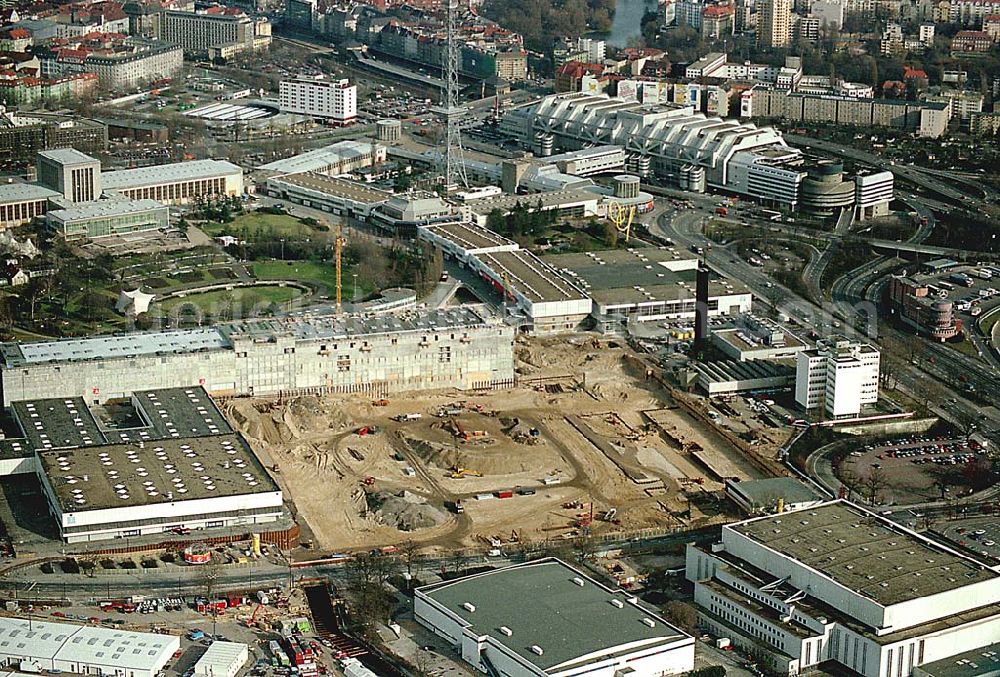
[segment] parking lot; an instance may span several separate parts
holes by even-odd
[[[875,471],[881,471],[885,486],[880,492],[882,504],[891,505],[962,496],[971,492],[980,463],[985,460],[985,453],[975,441],[943,435],[921,435],[917,436],[894,438],[880,443],[869,444],[851,451],[844,459],[838,472],[842,479],[860,478],[862,484]]]
[[[987,558],[987,562],[992,566],[1000,560],[1000,522],[994,517],[976,517],[951,521],[935,528],[937,532],[956,545],[982,558]]]

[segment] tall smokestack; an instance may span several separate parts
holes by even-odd
[[[696,283],[695,328],[695,344],[702,347],[709,339],[709,324],[708,320],[709,302],[709,284],[710,270],[704,262],[700,262],[697,270]]]

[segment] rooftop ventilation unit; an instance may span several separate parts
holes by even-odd
[[[542,656],[544,652],[542,648],[540,646],[536,645],[531,645],[530,650],[534,653],[539,656]]]
[[[512,631],[509,627],[505,626],[500,626],[499,630],[502,634],[508,637],[512,637]]]
[[[651,619],[647,618],[643,618],[642,621],[643,624],[651,628],[655,628],[655,622]]]
[[[584,582],[582,578],[578,577],[574,577],[572,580],[575,585],[582,587],[584,586]]]
[[[610,601],[612,605],[613,605],[620,609],[624,608],[624,604],[621,600],[617,599],[611,599]]]
[[[466,602],[462,603],[462,607],[471,613],[476,611],[476,607],[472,603]]]

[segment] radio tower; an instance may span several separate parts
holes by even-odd
[[[436,111],[446,129],[446,143],[443,166],[443,172],[447,192],[468,185],[463,158],[461,139],[460,122],[463,111],[459,104],[459,50],[456,42],[457,0],[443,0],[447,3],[446,20],[446,30],[447,42],[445,58],[445,66],[443,70],[444,82],[440,104]]]

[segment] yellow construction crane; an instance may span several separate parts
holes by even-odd
[[[335,248],[335,263],[336,311],[339,315],[342,311],[342,255],[343,247],[346,243],[346,239],[342,235],[342,226],[338,224],[336,229]]]

